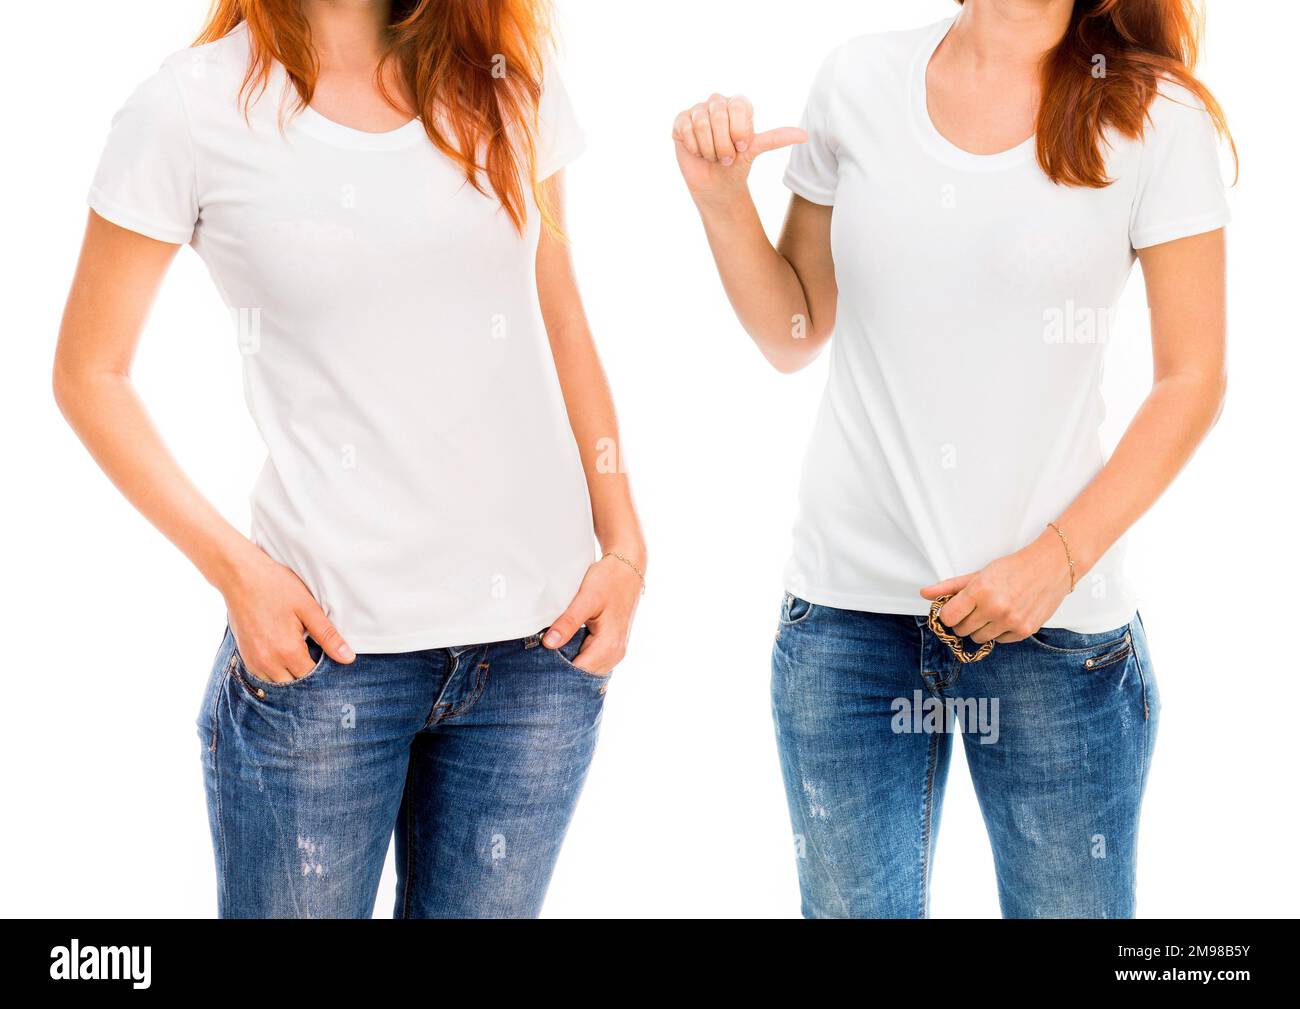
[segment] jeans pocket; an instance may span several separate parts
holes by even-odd
[[[780,623],[784,626],[790,626],[800,623],[808,618],[812,613],[814,608],[813,604],[787,591],[783,599],[780,616]]]
[[[304,676],[285,682],[276,682],[263,679],[252,673],[245,664],[236,643],[234,648],[231,671],[233,676],[247,694],[259,700],[265,700],[269,692],[289,690],[306,683],[318,675],[332,661],[315,640],[307,636],[305,642],[309,655],[315,662],[313,668]]]
[[[560,647],[553,650],[563,664],[575,672],[592,679],[606,681],[612,676],[612,672],[604,674],[593,672],[576,665],[576,659],[582,647],[590,633],[585,625],[578,629],[570,640]]]
[[[1114,630],[1093,634],[1086,634],[1065,629],[1044,627],[1025,640],[1040,648],[1066,656],[1079,658],[1084,669],[1097,670],[1126,660],[1133,652],[1131,624]]]

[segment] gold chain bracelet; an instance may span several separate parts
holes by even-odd
[[[646,587],[646,582],[644,572],[635,562],[623,555],[614,551],[607,551],[602,556],[601,560],[612,557],[620,561],[632,569],[640,579],[641,583],[641,594],[644,595]]]
[[[945,603],[951,599],[952,595],[943,595],[932,602],[929,615],[928,625],[932,632],[948,647],[959,662],[964,664],[977,662],[988,656],[995,646],[993,641],[984,642],[974,653],[965,652],[961,638],[943,625],[939,619],[939,613]]]
[[[1047,526],[1054,530],[1061,542],[1065,552],[1069,569],[1070,581],[1070,592],[1072,593],[1076,586],[1076,567],[1067,538],[1057,524],[1053,522],[1048,522]]]

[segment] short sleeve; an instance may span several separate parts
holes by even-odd
[[[114,117],[88,197],[89,206],[103,218],[126,229],[165,242],[183,244],[190,242],[199,213],[193,145],[183,100],[172,70],[165,66],[139,86]]]
[[[552,60],[546,59],[543,73],[543,88],[538,110],[537,161],[537,179],[542,181],[563,168],[581,154],[585,148],[585,139],[563,81]]]
[[[1135,250],[1222,228],[1230,218],[1220,166],[1218,138],[1210,116],[1192,94],[1179,88],[1155,97],[1142,145],[1140,169],[1130,222],[1130,242]]]
[[[809,136],[807,142],[792,146],[783,182],[792,192],[814,203],[829,206],[834,204],[838,180],[838,142],[833,128],[831,110],[835,92],[835,67],[838,50],[825,60],[817,74],[800,124]]]

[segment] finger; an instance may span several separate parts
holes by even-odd
[[[941,623],[955,630],[958,624],[969,617],[975,609],[975,602],[965,593],[959,592],[941,608],[938,616]]]
[[[241,662],[245,671],[256,680],[277,684],[292,683],[296,678],[284,662],[274,659],[263,661],[251,658],[241,653]]]
[[[289,659],[288,668],[292,679],[297,680],[306,677],[315,669],[317,662],[313,657],[305,639],[297,653]]]
[[[808,138],[807,132],[803,128],[791,127],[782,127],[754,135],[752,141],[752,150],[754,156],[773,150],[806,142]]]
[[[954,633],[962,637],[971,637],[989,622],[987,616],[976,609],[973,613],[950,627]]]
[[[592,614],[592,609],[587,598],[580,592],[561,616],[554,621],[543,637],[543,646],[553,649],[560,647],[567,643]]]
[[[708,110],[705,105],[701,104],[694,107],[691,114],[693,134],[697,144],[699,156],[707,161],[716,162],[716,151],[713,143],[712,128]]]
[[[734,147],[738,153],[743,153],[749,149],[753,139],[753,119],[752,106],[748,99],[743,96],[732,96],[727,102],[730,127],[730,134]]]
[[[674,123],[673,135],[675,140],[681,144],[693,156],[699,156],[699,148],[694,135],[691,113],[689,110],[680,113]]]
[[[1030,636],[1008,631],[997,636],[994,640],[998,643],[1015,643],[1025,640]]]
[[[1005,632],[1005,625],[988,622],[971,633],[969,636],[973,642],[981,645],[989,641],[996,640],[1001,634]]]
[[[718,159],[725,167],[735,162],[736,151],[732,141],[728,105],[727,100],[719,94],[715,94],[710,97],[708,104],[708,111],[715,152]]]
[[[949,595],[954,596],[962,590],[974,576],[973,573],[951,578],[921,589],[920,593],[923,597],[932,601],[942,596]]]
[[[621,647],[608,643],[598,635],[592,634],[586,640],[572,664],[586,672],[600,676],[605,676],[610,674],[622,657],[623,651]]]
[[[319,606],[313,600],[311,604],[301,607],[296,614],[303,624],[307,632],[326,654],[341,664],[349,664],[356,658],[355,653]]]

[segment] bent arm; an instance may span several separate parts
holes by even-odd
[[[92,211],[89,216],[81,253],[60,328],[53,375],[54,394],[60,410],[100,467],[129,501],[191,560],[208,581],[220,589],[240,559],[256,548],[226,520],[194,486],[171,455],[135,391],[130,373],[139,338],[157,290],[179,246],[151,239],[108,222]]]
[[[834,327],[837,292],[830,242],[832,209],[792,195],[779,242],[775,248],[768,238],[747,188],[739,197],[716,203],[698,201],[701,218],[725,290],[740,322],[768,361],[781,372],[795,372],[811,362],[828,340]]]
[[[1036,632],[1059,606],[1071,588],[1070,574],[1080,579],[1137,519],[1161,496],[1219,416],[1226,388],[1225,351],[1224,235],[1222,229],[1144,249],[1140,252],[1151,315],[1154,368],[1153,386],[1108,462],[1055,522],[1068,542],[1067,554],[1054,528],[1045,528],[1030,544],[1011,555],[996,559],[978,572],[950,579],[920,590],[923,597],[933,600],[952,594],[939,616],[958,635],[971,636],[976,643],[1019,641]]]
[[[1225,233],[1219,230],[1139,250],[1150,311],[1153,348],[1153,386],[1106,465],[1062,515],[1058,523],[1067,534],[1082,576],[1169,487],[1218,418],[1226,393]]]
[[[108,222],[92,211],[62,322],[54,366],[54,394],[61,411],[104,472],[138,511],[185,554],[225,599],[228,619],[246,668],[257,678],[284,683],[307,675],[315,665],[302,637],[308,632],[335,661],[350,663],[356,656],[296,574],[272,560],[227,521],[189,480],[164,444],[133,387],[130,371],[141,332],[160,283],[179,246],[149,238]]]

